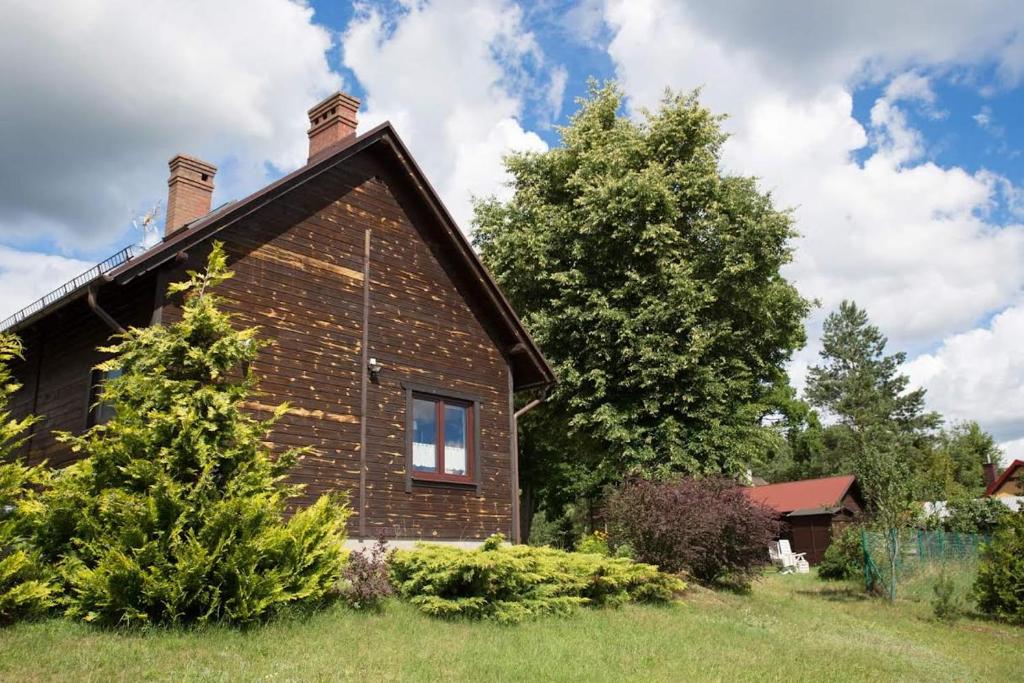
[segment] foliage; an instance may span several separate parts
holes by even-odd
[[[886,354],[887,339],[876,326],[871,325],[866,312],[853,302],[843,301],[838,309],[826,318],[823,328],[821,357],[822,363],[809,369],[805,394],[810,403],[830,416],[834,422],[821,431],[820,463],[814,474],[856,473],[861,477],[867,498],[872,498],[871,486],[882,484],[878,476],[899,474],[912,486],[911,497],[922,495],[922,472],[927,469],[940,416],[924,409],[924,389],[908,389],[909,379],[899,371],[906,358],[904,352]]]
[[[540,509],[533,515],[528,538],[528,544],[535,546],[550,546],[564,549],[570,547],[573,534],[570,520],[564,515],[549,516],[548,510]]]
[[[987,462],[998,463],[1003,454],[992,436],[981,429],[977,422],[958,422],[937,434],[930,451],[922,462],[918,476],[919,482],[919,498],[926,500],[947,500],[953,498],[974,498],[982,495],[985,489],[983,466]]]
[[[990,497],[980,498],[963,498],[947,501],[946,506],[947,515],[940,523],[941,527],[947,531],[974,534],[991,534],[1014,513],[997,499]]]
[[[777,433],[779,438],[768,441],[762,454],[751,462],[752,472],[772,483],[812,478],[834,474],[832,466],[824,460],[825,432],[817,412],[805,401],[797,397],[795,389],[787,385],[780,385],[775,388],[770,402],[775,408],[775,414],[767,419],[771,429]]]
[[[288,604],[308,604],[324,597],[335,584],[342,567],[345,505],[327,496],[283,522],[286,500],[297,491],[281,480],[302,452],[291,451],[272,456],[263,440],[287,406],[280,406],[268,421],[254,420],[242,407],[257,385],[251,366],[261,345],[254,329],[234,330],[230,316],[220,310],[212,290],[230,276],[222,246],[215,244],[204,273],[190,272],[188,280],[171,285],[170,294],[187,294],[180,322],[127,331],[108,349],[113,357],[98,367],[122,372],[103,386],[101,399],[116,410],[115,418],[80,435],[60,435],[73,451],[89,456],[60,472],[45,497],[46,510],[38,541],[48,560],[57,562],[67,593],[68,615],[103,624],[232,622],[242,624],[265,618]]]
[[[937,426],[938,415],[924,411],[924,389],[907,390],[909,379],[898,371],[906,359],[906,353],[885,354],[887,340],[877,327],[870,324],[866,312],[851,301],[843,301],[838,309],[826,318],[823,327],[821,356],[826,363],[808,369],[806,396],[813,405],[826,409],[854,432],[861,433],[871,427],[880,425],[897,427],[901,433],[910,433]]]
[[[858,469],[858,476],[865,493],[865,499],[874,524],[883,534],[888,576],[893,577],[888,586],[888,598],[893,602],[896,597],[898,563],[903,552],[902,544],[903,538],[900,529],[910,523],[914,515],[913,510],[914,496],[908,465],[890,441],[870,434],[879,427],[868,428],[863,448]]]
[[[636,558],[672,572],[684,571],[704,584],[728,582],[745,585],[767,561],[768,544],[777,537],[780,525],[772,510],[751,501],[735,483],[723,478],[713,477],[704,479],[684,478],[667,482],[631,479],[610,496],[606,506],[606,514],[613,544],[628,544]]]
[[[930,451],[932,436],[940,421],[938,414],[924,410],[924,389],[908,390],[909,379],[899,371],[907,356],[903,353],[886,354],[887,340],[877,327],[871,325],[866,312],[851,301],[843,301],[838,309],[827,317],[823,325],[821,365],[809,368],[806,395],[811,404],[829,413],[837,421],[824,431],[824,457],[836,470],[857,473],[872,519],[884,534],[887,571],[894,577],[901,552],[899,528],[908,524],[912,516],[912,505],[918,490],[916,474]],[[895,599],[896,581],[891,581],[889,588],[891,601]]]
[[[941,621],[951,623],[957,620],[960,615],[961,606],[960,601],[956,593],[956,583],[944,570],[936,580],[933,586],[932,606],[935,617]]]
[[[434,616],[497,620],[503,623],[515,623],[541,614],[567,614],[579,606],[616,606],[629,602],[665,602],[686,587],[678,578],[659,572],[656,567],[620,558],[611,558],[592,554],[572,553],[545,547],[505,546],[500,534],[488,539],[480,549],[466,550],[448,546],[423,544],[413,551],[396,551],[392,563],[392,578],[400,594],[425,613]]]
[[[589,554],[596,554],[604,556],[610,556],[609,540],[607,532],[597,530],[583,537],[577,545],[577,552]]]
[[[545,153],[514,153],[505,160],[514,192],[510,201],[486,200],[476,205],[476,243],[485,262],[552,363],[560,381],[546,401],[523,419],[522,473],[527,513],[544,502],[550,511],[581,497],[594,501],[605,484],[619,482],[626,473],[658,477],[672,473],[741,473],[774,436],[760,426],[775,386],[785,383],[784,364],[804,341],[803,320],[809,305],[779,271],[791,260],[792,216],[777,209],[752,178],[725,175],[719,167],[723,135],[719,118],[700,105],[697,96],[668,94],[657,111],[644,113],[641,122],[621,115],[622,95],[614,85],[593,85],[568,126],[560,129],[563,144]]]
[[[341,595],[349,606],[355,609],[378,610],[384,601],[394,593],[390,580],[390,554],[383,536],[369,549],[363,549],[351,552],[342,573],[342,586]]]
[[[0,623],[8,623],[20,617],[39,615],[56,604],[58,592],[51,573],[31,543],[39,516],[39,503],[35,488],[46,482],[46,472],[39,467],[28,468],[16,463],[2,463],[0,467]]]
[[[984,546],[975,585],[975,593],[979,607],[982,611],[1015,624],[1024,625],[1024,511],[1019,511],[1008,518],[1005,523],[997,528],[990,543]]]
[[[841,580],[860,579],[863,574],[864,556],[861,538],[861,530],[859,526],[849,525],[838,534],[833,537],[818,566],[818,576],[827,580]]]
[[[25,442],[29,429],[37,418],[30,416],[20,419],[13,418],[8,408],[9,398],[21,387],[13,379],[9,365],[16,358],[21,358],[22,347],[18,338],[8,334],[0,334],[0,623],[7,623],[20,617],[35,615],[43,612],[55,603],[57,591],[50,572],[45,566],[31,542],[39,516],[39,504],[36,489],[46,483],[46,472],[40,467],[29,468],[16,461],[17,451]]]

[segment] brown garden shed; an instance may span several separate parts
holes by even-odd
[[[781,537],[790,541],[793,552],[806,554],[806,559],[812,564],[818,563],[834,537],[862,514],[864,505],[859,486],[854,475],[838,476],[749,487],[744,491],[752,500],[763,504],[776,511],[784,525]]]

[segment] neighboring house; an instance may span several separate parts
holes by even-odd
[[[818,562],[834,537],[848,524],[860,516],[864,508],[864,501],[854,475],[832,477],[748,487],[743,490],[750,499],[775,510],[785,526],[780,537],[788,539],[794,553],[806,553],[806,559],[812,564]]]
[[[217,291],[239,326],[255,325],[273,344],[262,350],[254,366],[262,392],[246,406],[263,418],[273,407],[287,400],[291,406],[268,440],[276,450],[306,444],[314,449],[292,472],[291,479],[306,486],[300,505],[328,491],[348,491],[354,514],[349,523],[352,537],[478,541],[498,531],[518,541],[518,474],[513,393],[530,389],[542,390],[555,380],[552,371],[389,122],[356,136],[357,100],[339,92],[310,110],[308,164],[246,198],[210,211],[215,167],[189,156],[171,159],[165,236],[147,251],[125,250],[1,324],[25,342],[25,360],[14,369],[23,386],[13,403],[16,411],[44,416],[26,448],[28,461],[63,465],[76,457],[53,437],[52,430],[80,431],[109,417],[107,408],[95,405],[96,390],[102,379],[92,369],[104,356],[95,349],[121,328],[170,322],[180,317],[180,302],[164,297],[169,282],[182,278],[186,269],[202,268],[212,240],[223,241],[234,277]]]
[[[997,477],[987,486],[986,495],[994,497],[1018,497],[1024,495],[1024,461],[1016,459]]]
[[[986,490],[986,495],[997,499],[1012,510],[1019,510],[1024,504],[1024,461],[1016,459],[996,478],[989,484]]]

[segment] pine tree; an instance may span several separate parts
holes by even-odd
[[[825,430],[822,457],[836,473],[856,470],[869,452],[875,455],[888,449],[892,449],[892,457],[900,458],[914,476],[921,471],[928,457],[935,431],[942,421],[939,414],[925,410],[925,391],[921,388],[909,390],[909,379],[899,371],[906,358],[903,352],[886,354],[887,339],[876,326],[871,325],[866,312],[853,302],[843,301],[838,309],[827,317],[823,327],[821,356],[824,363],[809,369],[805,393],[807,400],[835,422]]]
[[[169,293],[186,295],[180,322],[126,331],[107,351],[113,356],[98,367],[113,377],[102,388],[101,400],[115,410],[113,419],[80,435],[62,434],[59,438],[86,457],[59,473],[47,498],[47,520],[39,544],[58,565],[67,589],[69,615],[106,624],[226,622],[245,623],[266,617],[288,604],[315,602],[332,590],[342,568],[344,524],[349,510],[342,502],[326,496],[284,522],[286,500],[297,491],[281,480],[302,452],[294,450],[273,457],[263,440],[288,406],[279,406],[273,418],[259,422],[241,407],[257,387],[251,365],[262,345],[255,328],[236,330],[229,315],[221,311],[213,290],[230,276],[222,246],[215,244],[204,273],[190,272],[188,280],[171,285]]]
[[[41,613],[55,603],[57,591],[50,572],[46,569],[32,543],[35,528],[40,516],[40,509],[36,488],[46,482],[46,473],[40,466],[29,468],[17,461],[17,452],[28,437],[30,427],[38,420],[34,415],[19,419],[13,418],[7,404],[10,398],[20,387],[13,379],[9,366],[10,362],[21,356],[22,349],[19,339],[4,333],[0,338],[0,622],[8,622],[20,617]]]

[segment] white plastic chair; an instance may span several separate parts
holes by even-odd
[[[778,567],[781,573],[809,573],[809,565],[805,559],[806,553],[793,553],[789,541],[785,539],[782,539],[769,545],[769,555],[773,564]]]

